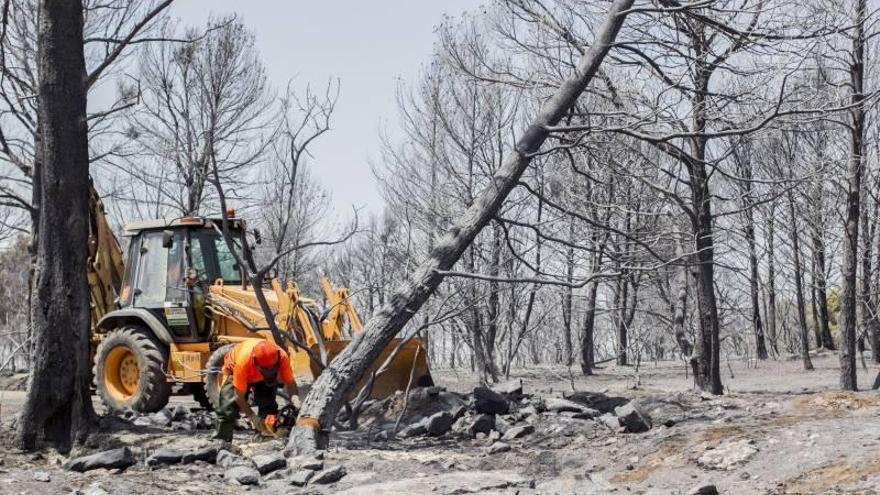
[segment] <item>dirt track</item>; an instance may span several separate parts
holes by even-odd
[[[632,390],[636,377],[633,368],[605,368],[597,377],[571,379],[564,370],[524,370],[516,375],[523,379],[526,392],[551,397],[576,390],[605,391],[612,394],[640,398],[654,410],[655,428],[644,434],[620,434],[595,421],[577,420],[562,422],[548,417],[532,435],[511,442],[512,451],[487,455],[488,439],[458,441],[424,438],[367,442],[364,430],[337,435],[324,463],[327,467],[343,463],[349,474],[333,486],[310,486],[307,493],[613,493],[684,494],[696,486],[712,483],[724,494],[876,493],[880,481],[880,397],[876,392],[837,393],[836,355],[815,357],[816,372],[801,372],[799,361],[771,361],[750,369],[740,362],[732,363],[724,378],[729,391],[723,398],[707,399],[691,392],[680,363],[649,364],[639,372],[640,388]],[[103,469],[82,474],[63,471],[57,464],[66,460],[49,451],[36,455],[11,452],[9,422],[21,401],[21,392],[3,392],[0,398],[4,455],[0,475],[0,493],[66,493],[98,486],[110,493],[238,493],[243,489],[222,480],[223,469],[209,464],[180,465],[149,471],[141,463],[117,475]],[[95,437],[89,444],[92,448],[128,445],[141,454],[159,447],[205,445],[209,432],[185,433],[156,428],[122,429]],[[441,371],[437,380],[451,390],[466,391],[473,385],[467,372]],[[267,481],[252,490],[258,493],[306,493],[281,481]],[[273,448],[271,444],[250,443],[249,433],[239,432],[236,440],[245,453]],[[34,471],[48,472],[51,482],[33,481]],[[860,374],[860,384],[870,384],[873,372]]]

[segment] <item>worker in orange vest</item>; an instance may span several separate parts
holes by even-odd
[[[226,354],[222,371],[224,383],[221,388],[219,399],[219,406],[216,411],[217,419],[215,438],[232,442],[234,427],[240,412],[246,416],[256,431],[265,436],[273,436],[264,423],[264,417],[278,413],[278,405],[276,399],[276,392],[279,383],[283,385],[291,400],[298,402],[297,389],[288,355],[283,349],[270,341],[253,339],[238,343]],[[259,414],[255,413],[248,403],[247,396],[252,391],[254,405],[258,408]]]

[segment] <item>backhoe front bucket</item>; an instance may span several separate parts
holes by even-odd
[[[357,395],[363,386],[369,382],[376,373],[371,389],[370,398],[379,399],[392,395],[398,390],[402,391],[409,387],[421,387],[434,385],[427,363],[427,351],[419,339],[413,338],[406,342],[401,339],[394,339],[385,347],[377,359],[366,372],[351,394],[352,398]],[[301,378],[307,377],[316,378],[320,373],[320,367],[309,358],[308,354],[301,350],[294,350],[292,364],[295,375]],[[338,340],[325,342],[329,363],[351,342]],[[320,348],[317,344],[309,347],[314,356],[320,356]],[[386,366],[385,362],[395,351],[399,345],[401,347],[395,357]]]

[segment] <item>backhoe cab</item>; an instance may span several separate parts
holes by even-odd
[[[98,394],[109,408],[116,410],[129,408],[142,412],[153,412],[165,407],[172,392],[190,394],[205,407],[215,406],[222,380],[222,361],[233,344],[249,339],[274,339],[254,292],[221,232],[222,220],[198,217],[140,222],[125,226],[123,235],[129,239],[124,266],[115,240],[106,224],[99,199],[92,226],[89,278],[93,305],[95,381]],[[277,279],[269,279],[261,289],[281,332],[281,344],[287,348],[295,375],[304,385],[313,380],[363,326],[350,303],[348,289],[333,289],[326,279],[321,282],[328,309],[321,319],[316,302],[301,296],[295,283],[289,282],[284,288]],[[425,351],[418,339],[391,342],[366,376],[380,368],[371,387],[371,397],[383,397],[408,386],[432,386]],[[229,218],[228,226],[237,253],[243,255],[247,250],[244,221]],[[114,289],[118,296],[111,307],[107,300]]]

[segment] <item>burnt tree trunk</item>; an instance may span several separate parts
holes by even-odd
[[[596,277],[588,286],[586,297],[582,327],[581,338],[581,369],[583,374],[588,376],[593,374],[593,370],[595,366],[595,335],[596,305],[600,279]],[[591,269],[594,274],[601,270],[608,235],[606,231],[604,235],[604,239],[599,245],[598,251],[594,254]],[[594,231],[593,238],[593,243],[597,245],[599,237],[598,233]]]
[[[588,376],[593,374],[593,369],[595,365],[595,350],[594,336],[596,309],[597,294],[600,280],[596,279],[589,284],[585,305],[585,313],[582,327],[581,350],[581,365],[582,373]]]
[[[765,359],[769,357],[766,344],[760,308],[759,285],[759,267],[755,236],[753,189],[752,184],[753,175],[752,170],[751,157],[748,153],[739,161],[741,178],[740,185],[742,192],[742,200],[744,223],[744,234],[747,242],[749,265],[750,301],[752,308],[752,324],[755,337],[757,359]]]
[[[769,355],[766,344],[764,329],[760,309],[759,284],[759,269],[753,221],[753,216],[749,208],[749,223],[746,229],[746,235],[748,244],[750,272],[750,294],[752,309],[752,319],[756,342],[756,352],[758,359],[767,359]]]
[[[857,320],[857,306],[858,302],[856,280],[858,251],[861,179],[862,175],[865,128],[864,87],[864,33],[866,9],[866,0],[856,0],[855,23],[852,39],[853,44],[849,69],[852,88],[850,118],[850,154],[847,169],[846,215],[843,244],[843,257],[840,269],[841,273],[841,315],[840,378],[841,388],[845,390],[857,390],[856,346]]]
[[[689,359],[693,351],[693,345],[690,341],[686,329],[687,307],[689,283],[689,274],[691,269],[689,265],[690,256],[684,254],[684,248],[680,239],[676,244],[676,256],[681,264],[677,271],[676,277],[677,281],[677,292],[675,298],[672,302],[672,313],[673,317],[672,324],[675,340],[678,345],[681,356],[685,359]]]
[[[779,354],[777,339],[776,287],[775,276],[775,214],[776,210],[775,203],[771,203],[767,227],[767,259],[768,263],[767,278],[767,310],[765,314],[767,321],[767,335],[771,348],[775,354]]]
[[[62,452],[68,452],[74,443],[83,439],[94,416],[89,388],[90,370],[89,356],[90,308],[86,270],[88,229],[89,163],[86,116],[86,77],[83,47],[83,8],[80,0],[41,0],[39,5],[38,46],[38,100],[40,176],[36,181],[40,191],[34,195],[49,200],[41,201],[37,227],[41,235],[36,250],[36,274],[33,296],[33,318],[34,360],[28,382],[28,392],[18,427],[18,444],[24,449],[35,449],[42,438]]]
[[[876,206],[872,216],[868,214],[867,207],[863,204],[862,220],[861,275],[860,300],[862,333],[869,340],[872,353],[872,360],[876,363],[880,362],[880,354],[877,349],[880,345],[880,324],[875,313],[873,301],[872,263],[873,240],[878,210]],[[866,195],[866,200],[871,196]]]
[[[500,311],[500,283],[496,281],[488,282],[489,289],[487,311],[487,327],[484,337],[484,349],[486,353],[486,364],[490,375],[493,381],[497,383],[499,373],[495,361],[495,355],[496,339],[498,334]],[[503,230],[498,222],[493,222],[491,253],[489,272],[491,276],[498,277],[500,272]]]
[[[723,393],[720,370],[720,327],[718,307],[714,284],[714,219],[709,169],[707,165],[707,148],[709,139],[706,135],[710,79],[716,66],[709,62],[710,44],[705,25],[700,25],[692,40],[695,57],[694,78],[695,90],[691,99],[693,110],[691,130],[695,135],[688,140],[690,154],[679,156],[687,170],[693,210],[690,214],[694,243],[697,281],[696,286],[696,296],[699,325],[699,334],[696,340],[691,360],[695,384],[702,390],[718,396]]]
[[[705,139],[694,138],[703,142],[698,145],[697,161],[690,164],[690,177],[695,211],[693,227],[695,234],[695,253],[697,281],[697,305],[699,317],[699,337],[695,343],[694,350],[691,360],[695,382],[700,389],[720,396],[723,392],[720,371],[720,329],[716,295],[714,289],[714,267],[713,214],[711,208],[711,195],[709,185],[709,176],[704,163]]]
[[[818,229],[824,228],[824,225],[815,227],[813,234],[813,256],[815,263],[815,270],[813,274],[818,310],[818,314],[817,318],[821,340],[820,345],[829,350],[835,350],[836,346],[830,330],[830,317],[827,294],[827,269],[825,249],[825,242],[822,234]]]
[[[791,215],[790,231],[793,255],[796,296],[797,315],[801,341],[801,354],[805,371],[814,369],[811,360],[809,353],[809,332],[807,327],[806,308],[805,298],[803,284],[803,268],[801,262],[800,242],[795,209],[794,202],[791,191],[787,194],[788,198],[790,217]]]
[[[443,279],[443,272],[450,269],[458,260],[477,235],[496,214],[549,134],[548,127],[557,123],[574,105],[591,81],[615,39],[634,0],[615,0],[612,4],[607,18],[599,28],[593,43],[581,58],[574,72],[560,87],[554,96],[545,102],[538,114],[525,131],[494,176],[492,184],[480,192],[473,203],[454,223],[453,227],[439,239],[427,258],[410,276],[368,322],[366,326],[316,380],[302,406],[299,419],[289,439],[288,448],[293,451],[304,452],[327,447],[331,425],[345,399],[366,369],[376,360],[385,347],[398,333],[431,295]]]
[[[613,302],[617,321],[617,338],[616,361],[617,365],[624,366],[628,365],[627,353],[628,343],[628,328],[626,324],[627,305],[629,298],[627,293],[629,285],[624,275],[616,280],[616,285]]]
[[[810,285],[810,297],[811,313],[813,316],[813,329],[816,341],[817,348],[822,348],[822,338],[818,316],[817,293],[815,281],[815,276],[813,276],[812,283]],[[814,258],[811,257],[810,265],[812,274],[815,275],[816,270]]]
[[[487,383],[492,380],[491,367],[488,361],[488,357],[484,345],[482,312],[478,303],[479,299],[476,282],[469,282],[466,291],[469,299],[467,303],[470,307],[467,314],[469,315],[467,324],[472,346],[472,369],[477,372],[480,378],[481,382]],[[467,269],[472,272],[476,270],[475,254],[471,248],[465,257]]]
[[[563,289],[562,300],[563,333],[564,353],[564,360],[567,367],[572,365],[574,358],[572,335],[573,305],[573,287],[569,285]],[[571,285],[574,279],[575,259],[574,247],[568,246],[566,253],[566,282]],[[569,219],[568,232],[568,242],[574,242],[574,221]]]

